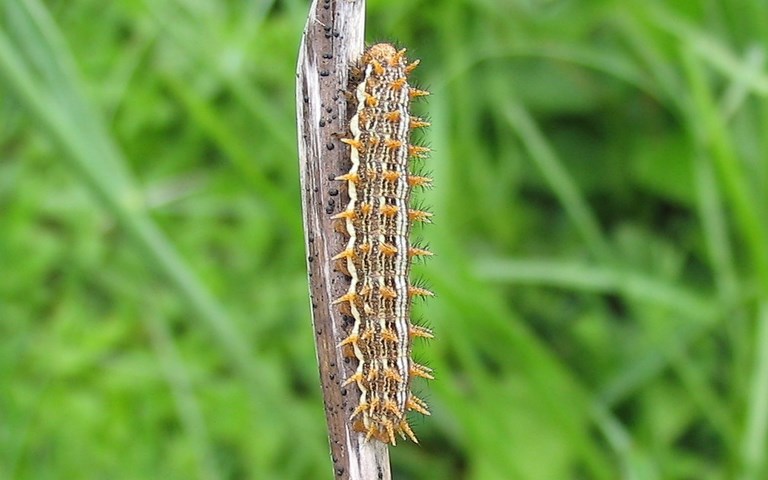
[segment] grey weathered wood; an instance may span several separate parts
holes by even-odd
[[[361,56],[364,49],[365,0],[313,0],[300,49],[297,70],[297,115],[303,210],[314,333],[335,477],[353,480],[390,480],[391,476],[387,446],[379,441],[364,442],[364,436],[352,430],[349,418],[359,399],[358,389],[353,385],[343,388],[340,383],[354,372],[355,362],[336,347],[348,334],[351,324],[331,302],[348,291],[349,280],[334,268],[333,256],[344,249],[347,239],[336,231],[330,217],[344,208],[348,201],[344,184],[332,178],[347,172],[351,165],[348,147],[338,140],[347,136],[350,113],[347,103],[349,66]]]

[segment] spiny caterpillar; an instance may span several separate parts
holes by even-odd
[[[432,292],[408,281],[413,257],[433,255],[430,251],[412,244],[410,237],[412,222],[430,222],[431,212],[408,208],[412,188],[429,186],[432,178],[412,174],[409,169],[409,158],[424,158],[430,149],[410,143],[410,131],[430,124],[410,114],[410,100],[430,93],[411,87],[407,78],[420,62],[407,63],[405,52],[383,42],[366,49],[352,77],[360,83],[353,88],[358,107],[350,122],[351,138],[342,139],[350,148],[352,166],[349,172],[335,179],[347,182],[350,201],[345,210],[332,218],[342,219],[349,239],[345,249],[333,258],[351,279],[348,292],[333,302],[354,318],[353,331],[339,346],[351,346],[358,363],[356,371],[341,386],[356,383],[361,393],[359,403],[350,417],[354,429],[365,434],[366,441],[371,438],[395,445],[395,434],[419,443],[406,418],[407,410],[430,415],[426,403],[411,392],[411,381],[413,377],[433,378],[431,369],[412,360],[411,355],[412,338],[416,337],[433,338],[431,330],[411,323],[411,299],[417,296],[433,296]]]

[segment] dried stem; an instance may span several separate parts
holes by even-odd
[[[302,40],[297,69],[297,115],[304,226],[306,241],[312,314],[318,360],[335,477],[353,480],[390,480],[391,476],[387,446],[377,441],[365,442],[362,435],[352,430],[349,416],[357,405],[359,393],[354,385],[342,388],[340,383],[354,372],[354,362],[336,346],[346,337],[350,325],[345,323],[344,316],[330,303],[348,290],[348,279],[334,268],[331,258],[345,247],[346,239],[335,230],[331,216],[341,210],[348,202],[342,183],[332,178],[347,172],[350,167],[349,148],[338,140],[348,134],[349,110],[347,104],[348,77],[350,65],[360,57],[364,48],[365,0],[313,0]]]

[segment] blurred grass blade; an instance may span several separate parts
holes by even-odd
[[[703,319],[711,317],[714,310],[714,304],[700,296],[658,279],[648,277],[632,272],[606,267],[589,266],[582,263],[545,260],[491,258],[478,261],[475,268],[478,276],[483,279],[532,285],[542,285],[601,293],[618,293],[630,300],[642,301],[664,306],[684,314],[688,317],[696,319]]]
[[[282,126],[294,123],[290,117],[293,109],[283,110],[276,107],[264,94],[247,83],[244,75],[233,75],[231,70],[226,67],[214,46],[217,38],[212,32],[201,30],[206,29],[206,25],[197,23],[195,28],[190,28],[190,22],[182,22],[178,21],[181,2],[160,2],[153,0],[145,0],[146,6],[166,34],[172,39],[181,50],[189,54],[191,58],[201,64],[201,68],[214,73],[230,88],[232,92],[258,123],[263,130],[268,133],[268,137],[278,143],[288,151],[296,151],[294,131],[287,130]],[[175,8],[170,3],[177,3]]]
[[[717,325],[723,314],[718,304],[680,287],[661,280],[626,271],[562,261],[501,259],[480,260],[475,267],[478,277],[491,281],[534,286],[544,286],[604,294],[619,294],[629,301],[641,302],[665,308],[679,316],[675,322],[669,322],[664,335],[660,334],[654,348],[643,353],[613,375],[614,379],[605,383],[600,396],[609,406],[614,405],[662,371],[705,333]],[[719,421],[723,425],[729,422]]]
[[[723,117],[729,120],[733,118],[739,110],[746,106],[752,92],[750,88],[749,80],[765,70],[766,62],[766,51],[764,46],[760,45],[753,45],[747,49],[744,55],[744,68],[745,74],[732,79],[731,84],[722,96],[719,107],[722,113]]]
[[[180,420],[186,430],[195,451],[201,480],[217,480],[221,478],[214,457],[213,448],[203,414],[193,390],[193,383],[189,372],[185,366],[183,359],[174,342],[173,336],[165,322],[154,313],[150,304],[148,314],[142,317],[151,339],[153,346],[171,390],[177,412]]]
[[[695,126],[694,132],[696,141],[701,143],[702,148],[711,151],[714,161],[723,183],[723,187],[736,218],[736,222],[750,254],[763,295],[768,295],[768,256],[766,226],[761,213],[764,206],[752,200],[761,197],[753,192],[754,188],[750,181],[742,161],[733,146],[733,142],[716,105],[701,62],[688,46],[683,46],[680,51],[690,86],[692,100],[688,113],[691,125]]]
[[[761,96],[768,96],[768,74],[761,70],[756,70],[750,65],[748,60],[741,60],[720,40],[708,33],[696,28],[679,15],[675,14],[661,3],[654,3],[644,2],[644,6],[647,10],[650,18],[656,25],[678,38],[680,42],[690,48],[700,60],[715,68],[718,72],[731,81],[745,85],[753,92]]]
[[[65,43],[46,11],[44,6],[35,0],[8,3],[12,18],[19,23],[19,31],[24,33],[16,45],[4,33],[0,31],[0,77],[33,119],[64,151],[63,157],[92,190],[107,211],[114,216],[130,236],[150,267],[162,273],[185,299],[193,311],[212,331],[230,357],[251,380],[256,380],[259,376],[247,346],[223,310],[144,211],[140,192],[129,175],[117,148],[107,134],[107,129],[85,99],[83,88],[74,69],[74,61],[64,47]],[[37,78],[28,62],[16,53],[32,51],[41,56],[35,63],[50,69],[42,78]],[[50,80],[57,82],[55,87],[49,84]]]
[[[573,180],[552,148],[549,144],[531,116],[522,105],[515,103],[510,103],[504,111],[507,120],[520,137],[526,148],[552,190],[558,198],[562,206],[571,218],[588,247],[596,257],[607,262],[612,256],[608,243],[604,237],[598,222],[586,201]]]
[[[742,456],[744,468],[743,480],[754,480],[765,478],[766,466],[766,444],[768,440],[768,303],[763,303],[761,307],[757,321],[757,332],[754,345],[755,361],[753,368],[753,379],[746,414]]]
[[[476,349],[490,338],[498,339],[499,349],[488,346],[484,354],[491,358],[496,358],[500,365],[513,363],[526,378],[547,411],[578,451],[592,479],[612,479],[610,458],[599,448],[595,438],[589,435],[590,422],[594,421],[599,429],[603,430],[602,418],[590,417],[594,396],[567,365],[563,364],[556,354],[545,346],[526,324],[507,309],[501,296],[490,290],[485,282],[480,282],[467,263],[457,262],[444,266],[444,274],[430,279],[436,290],[445,297],[446,319],[448,310],[457,322],[440,335],[449,349],[458,356],[459,370],[470,370],[479,390],[492,397],[499,387],[497,379],[493,378],[476,355]],[[448,151],[449,139],[445,119],[450,117],[450,105],[443,96],[435,98],[430,104],[434,127],[430,130],[432,145],[439,151]],[[440,232],[433,239],[434,249],[449,258],[466,259],[466,254],[461,251],[460,236],[447,225],[439,222],[433,227]],[[474,429],[482,438],[471,438],[468,442],[489,443],[483,449],[503,456],[508,455],[503,442],[493,440],[502,431],[497,428],[487,431],[476,425]],[[434,178],[439,184],[452,185],[457,181],[450,177],[455,174],[448,161],[434,165]],[[447,215],[448,201],[445,191],[436,190],[429,192],[437,215]],[[439,385],[445,396],[452,394],[445,385]],[[569,408],[564,408],[562,401],[568,398]],[[616,422],[612,424],[614,431],[622,427]],[[491,421],[490,426],[498,425]]]
[[[162,77],[169,90],[176,96],[189,113],[191,117],[219,146],[235,167],[249,183],[251,187],[263,197],[267,205],[274,207],[278,214],[276,218],[284,220],[294,217],[296,212],[295,205],[264,173],[253,153],[249,152],[244,144],[205,100],[198,97],[196,92],[178,78],[170,74]],[[285,223],[300,230],[300,223],[286,221]],[[296,235],[300,235],[300,231],[296,230]]]

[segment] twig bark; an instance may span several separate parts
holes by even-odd
[[[377,441],[365,442],[362,435],[352,430],[349,418],[359,399],[359,393],[353,385],[342,388],[340,384],[354,372],[355,363],[336,346],[347,336],[351,324],[331,302],[347,292],[349,280],[334,268],[331,258],[345,247],[346,239],[336,231],[330,217],[342,210],[348,201],[342,183],[332,179],[347,172],[351,166],[348,147],[338,140],[347,136],[350,111],[347,104],[348,77],[350,65],[360,57],[364,48],[365,0],[313,0],[301,45],[297,69],[297,114],[304,228],[306,243],[313,322],[318,360],[335,477],[353,480],[390,480],[391,476],[387,446]]]

